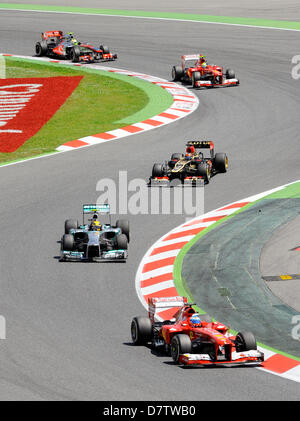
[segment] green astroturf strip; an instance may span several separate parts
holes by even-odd
[[[266,199],[275,199],[294,198],[300,198],[300,183],[294,183],[266,197]]]
[[[50,120],[30,139],[16,151],[12,153],[0,153],[0,163],[3,164],[53,152],[55,148],[68,141],[116,129],[145,120],[158,114],[170,107],[173,101],[173,96],[163,88],[140,79],[96,69],[71,66],[67,64],[55,63],[15,57],[5,57],[6,63],[6,78],[23,77],[70,76],[79,75],[84,76],[78,87]]]
[[[202,22],[220,23],[225,24],[238,25],[253,26],[283,29],[289,29],[300,30],[300,22],[291,21],[269,20],[254,18],[252,18],[206,15],[174,13],[170,12],[137,11],[131,10],[120,10],[95,8],[73,7],[46,5],[20,4],[10,3],[0,3],[0,8],[5,9],[24,10],[57,12],[64,13],[68,13],[102,15],[106,15],[150,18],[182,20]]]
[[[234,213],[218,221],[202,231],[183,247],[175,259],[173,271],[173,276],[174,284],[180,296],[186,296],[190,302],[195,302],[186,280],[182,275],[182,267],[185,256],[194,244],[198,242],[201,238],[221,224],[240,213],[245,211],[262,200],[269,199],[300,198],[300,182],[296,182],[274,193],[272,193],[245,206]],[[258,345],[269,350],[293,359],[300,361],[299,357],[287,353],[276,349],[262,343],[258,343]],[[199,313],[206,313],[205,310],[197,306],[195,307]],[[235,334],[238,333],[232,330],[230,330]]]

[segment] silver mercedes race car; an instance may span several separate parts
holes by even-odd
[[[65,221],[65,232],[61,240],[61,261],[89,261],[96,262],[119,261],[126,261],[128,254],[128,244],[130,240],[129,227],[129,221],[125,220],[117,220],[115,226],[112,225],[111,219],[110,208],[109,204],[83,204],[83,224],[79,225],[77,220],[69,219]],[[106,223],[99,219],[99,215],[104,215],[110,220]],[[86,221],[87,215],[93,216]]]

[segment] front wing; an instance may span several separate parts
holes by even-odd
[[[224,79],[223,83],[221,84],[215,84],[210,81],[206,80],[199,80],[195,82],[195,86],[196,88],[207,87],[222,87],[235,86],[239,85],[239,80],[237,79]]]
[[[237,352],[233,352],[230,360],[224,360],[222,359],[218,360],[214,360],[207,354],[184,354],[180,355],[179,362],[185,365],[204,365],[227,364],[247,364],[252,363],[259,364],[264,361],[264,355],[262,352],[255,350],[249,350],[251,351]]]
[[[174,187],[179,185],[177,184],[172,185],[172,181],[174,180],[179,180],[179,176],[178,179],[175,178],[171,179],[170,178],[166,176],[164,177],[150,177],[149,182],[149,186],[154,187],[161,186],[159,187]],[[183,183],[181,183],[182,186],[186,186],[199,187],[204,186],[204,179],[200,176],[188,176],[184,178]]]
[[[101,263],[99,262],[120,261],[124,262],[127,260],[128,254],[127,250],[110,250],[112,251],[102,252],[101,257],[86,258],[83,252],[69,251],[62,251],[60,260],[62,261],[77,262],[91,261]]]
[[[92,57],[89,53],[82,53],[79,57],[79,61],[82,62],[88,63],[91,62],[104,62],[115,61],[117,58],[117,54],[110,54],[112,53],[104,54],[100,57],[102,58],[96,58]]]

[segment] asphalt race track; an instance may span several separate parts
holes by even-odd
[[[204,24],[109,17],[0,11],[1,51],[32,56],[34,45],[43,30],[50,29],[74,30],[79,38],[108,45],[119,54],[119,59],[115,66],[169,79],[172,65],[177,64],[182,53],[202,52],[208,56],[208,61],[234,69],[242,82],[238,88],[199,91],[200,107],[188,117],[159,129],[118,141],[1,168],[0,189],[1,193],[0,222],[2,242],[0,296],[0,313],[5,316],[7,324],[7,339],[0,342],[0,400],[133,400],[299,400],[300,384],[251,368],[227,368],[184,370],[172,364],[170,358],[152,353],[149,349],[133,347],[130,342],[130,323],[133,316],[146,313],[137,298],[134,284],[135,272],[144,253],[157,239],[183,221],[179,216],[129,216],[132,231],[128,262],[124,264],[60,264],[57,258],[64,220],[71,217],[80,219],[82,202],[91,203],[97,199],[96,183],[102,178],[118,179],[118,170],[128,170],[128,179],[149,177],[153,163],[168,158],[171,152],[181,152],[186,140],[205,138],[214,140],[217,152],[226,152],[230,160],[230,171],[225,175],[216,176],[205,190],[205,212],[226,204],[295,180],[299,179],[300,82],[291,78],[291,58],[299,52],[300,32]]]

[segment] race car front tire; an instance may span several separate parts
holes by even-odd
[[[75,63],[79,62],[80,60],[80,47],[77,45],[76,45],[71,49],[70,53],[70,57],[72,62]]]
[[[132,341],[134,345],[146,345],[150,340],[151,342],[152,334],[152,325],[150,319],[146,317],[134,317],[131,324],[131,335]]]
[[[243,332],[239,332],[236,336],[235,342],[237,351],[240,352],[252,350],[256,350],[257,349],[257,345],[255,337],[253,333],[249,331],[245,331]]]
[[[116,237],[116,241],[118,250],[127,250],[128,248],[128,240],[126,235],[125,234],[121,234]]]
[[[227,69],[226,72],[226,79],[234,79],[235,77],[235,72],[231,69]]]
[[[198,163],[197,170],[197,175],[202,177],[207,184],[209,183],[210,177],[211,175],[209,166],[204,162],[203,162],[199,164]]]
[[[226,154],[224,153],[217,153],[215,154],[214,163],[215,169],[220,172],[223,173],[227,172],[228,168],[228,158]]]
[[[193,72],[192,75],[192,85],[195,89],[196,85],[196,82],[200,80],[201,78],[201,73],[199,72]]]
[[[171,341],[171,348],[170,353],[171,351],[171,356],[174,362],[177,363],[179,362],[179,358],[181,354],[190,353],[191,353],[192,349],[192,344],[191,340],[189,336],[185,334],[178,334],[174,336],[173,337]]]
[[[62,238],[62,250],[67,251],[72,251],[74,248],[74,238],[72,234],[64,234]]]
[[[164,168],[162,164],[155,163],[153,166],[152,173],[152,177],[163,177],[164,175]]]

